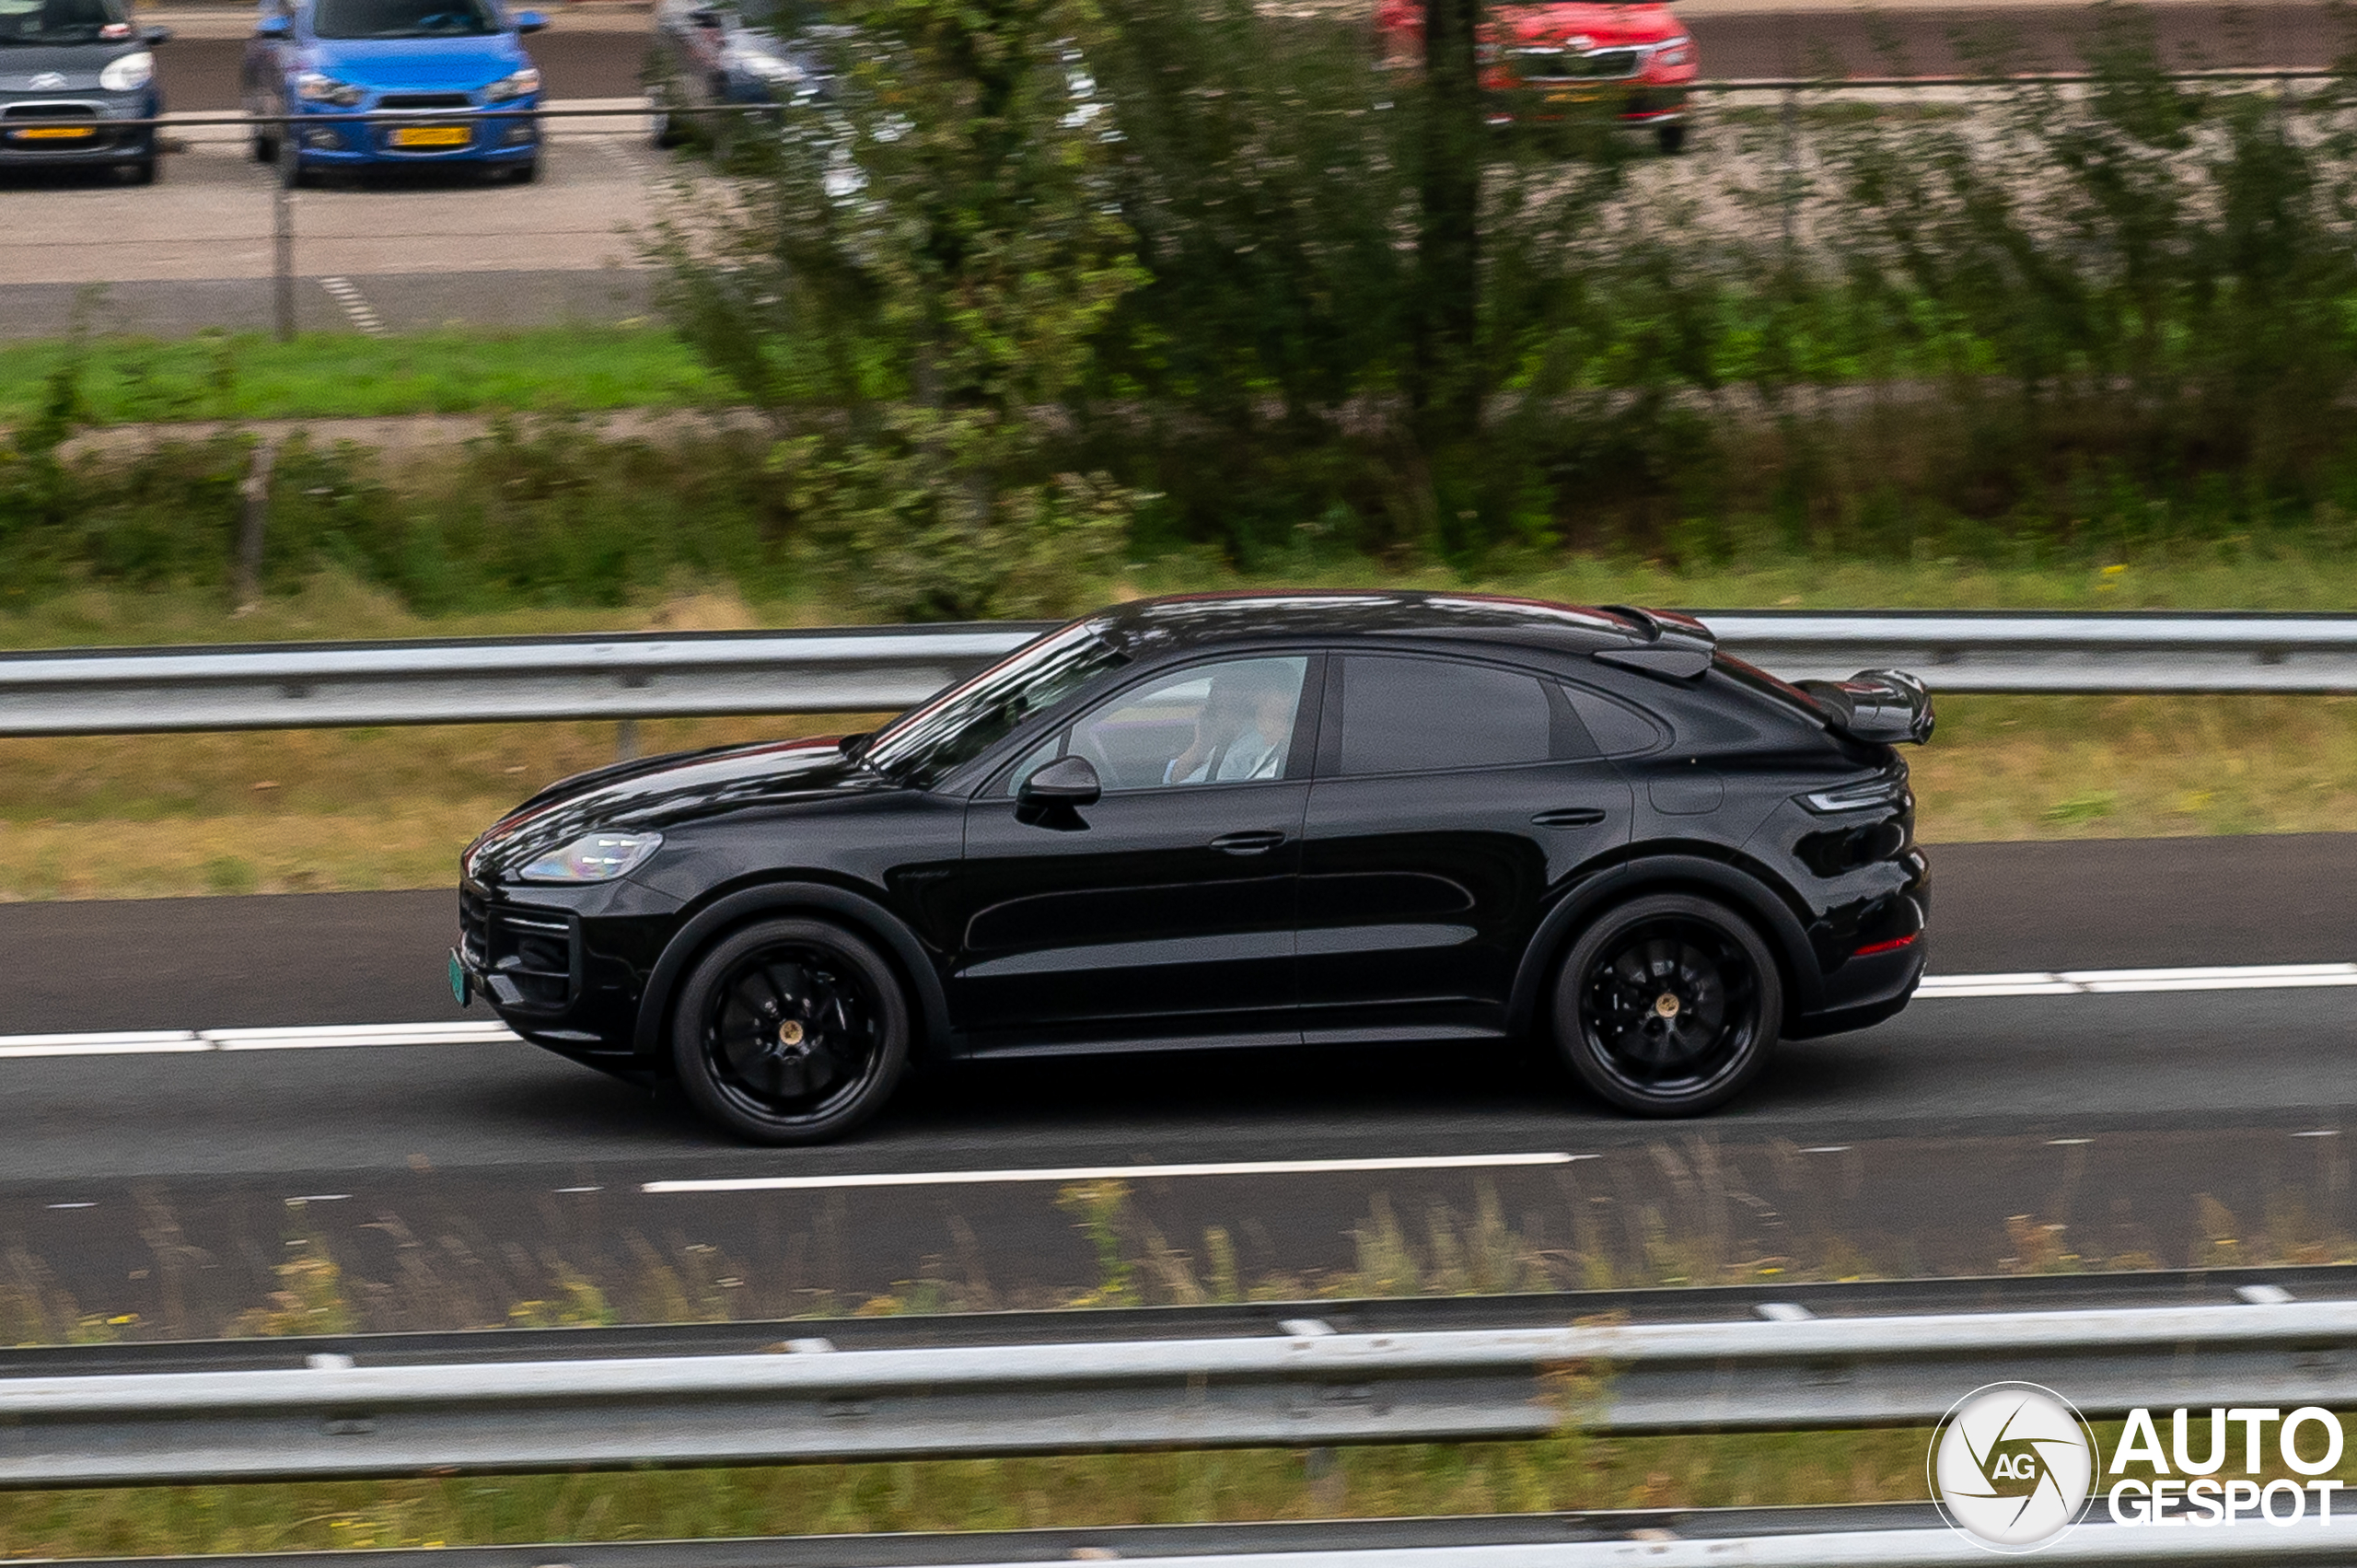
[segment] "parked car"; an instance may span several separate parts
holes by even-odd
[[[677,110],[784,103],[819,88],[823,64],[812,43],[826,25],[817,0],[659,0],[655,11],[645,83],[653,107],[652,130],[656,145],[673,146],[691,133],[723,145],[738,124],[738,116],[680,114]]]
[[[452,164],[529,183],[540,172],[541,132],[537,117],[517,113],[540,107],[542,80],[520,40],[547,25],[538,11],[505,12],[490,0],[268,0],[243,68],[243,99],[249,113],[299,116],[294,134],[295,173],[298,180],[333,169]],[[257,126],[251,143],[257,161],[276,161],[281,151],[276,129]],[[349,117],[380,110],[404,116],[400,122],[362,122]],[[472,118],[471,110],[507,110],[499,118]]]
[[[1479,34],[1484,91],[1491,97],[1492,122],[1562,118],[1580,110],[1602,108],[1626,125],[1652,129],[1664,153],[1678,154],[1686,147],[1689,87],[1700,72],[1693,41],[1665,4],[1540,3],[1492,6]],[[1383,57],[1391,66],[1414,66],[1422,58],[1422,0],[1382,0],[1376,16]]]
[[[1547,1040],[1601,1099],[1641,1115],[1693,1115],[1726,1101],[1759,1073],[1775,1040],[1864,1028],[1904,1008],[1925,969],[1929,882],[1899,743],[1929,738],[1933,711],[1922,684],[1896,671],[1792,686],[1726,655],[1691,618],[1463,595],[1312,593],[1144,600],[1071,622],[868,736],[732,748],[627,762],[552,785],[499,820],[464,853],[451,981],[461,1004],[482,996],[526,1040],[628,1078],[673,1078],[709,1119],[754,1142],[801,1144],[840,1135],[879,1109],[910,1061],[1312,1045],[1464,1049],[1522,1035]]]
[[[119,0],[0,0],[0,168],[103,166],[120,169],[136,183],[152,183],[157,170],[156,134],[152,127],[110,126],[104,122],[154,120],[164,111],[152,50],[171,39],[170,29],[135,25]]]

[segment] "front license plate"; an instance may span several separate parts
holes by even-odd
[[[391,145],[402,147],[437,147],[462,146],[469,144],[470,137],[469,128],[462,126],[417,126],[398,128],[391,134]]]
[[[12,139],[28,141],[38,140],[88,140],[96,134],[95,128],[77,126],[52,126],[19,129],[10,133]]]
[[[448,980],[455,999],[461,1007],[470,1005],[470,1000],[469,978],[457,954],[452,952],[448,960]]]

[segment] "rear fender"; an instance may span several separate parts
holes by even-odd
[[[1743,865],[1697,854],[1643,854],[1573,889],[1543,919],[1518,969],[1508,1008],[1508,1028],[1518,1032],[1530,1028],[1544,1004],[1559,960],[1590,920],[1609,908],[1647,893],[1687,892],[1716,899],[1750,919],[1777,958],[1787,999],[1787,1017],[1817,1010],[1823,996],[1822,978],[1801,917],[1793,910],[1789,897],[1768,877]]]

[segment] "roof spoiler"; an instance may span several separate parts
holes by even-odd
[[[1803,680],[1795,683],[1822,707],[1832,728],[1857,740],[1888,745],[1926,743],[1933,736],[1935,721],[1933,701],[1924,682],[1910,673],[1898,669],[1862,670],[1845,681]]]
[[[1638,645],[1597,650],[1593,656],[1597,661],[1677,680],[1697,679],[1710,668],[1716,635],[1701,620],[1679,612],[1620,605],[1599,606],[1604,613],[1632,623]]]

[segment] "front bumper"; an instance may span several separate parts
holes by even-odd
[[[120,125],[109,122],[151,120],[160,116],[161,99],[150,94],[119,95],[100,92],[0,95],[0,166],[16,168],[140,163],[155,157],[156,137],[153,126]]]
[[[626,881],[579,887],[498,888],[468,877],[459,889],[459,939],[449,955],[450,981],[463,1005],[480,997],[519,1037],[584,1063],[626,1073],[648,1065],[636,1061],[636,1017],[648,976],[677,925],[677,902]]]
[[[297,159],[310,167],[425,166],[443,164],[511,164],[530,160],[540,153],[543,134],[535,99],[494,105],[405,111],[400,121],[361,119],[372,110],[366,105],[349,110],[306,107],[293,127]]]

